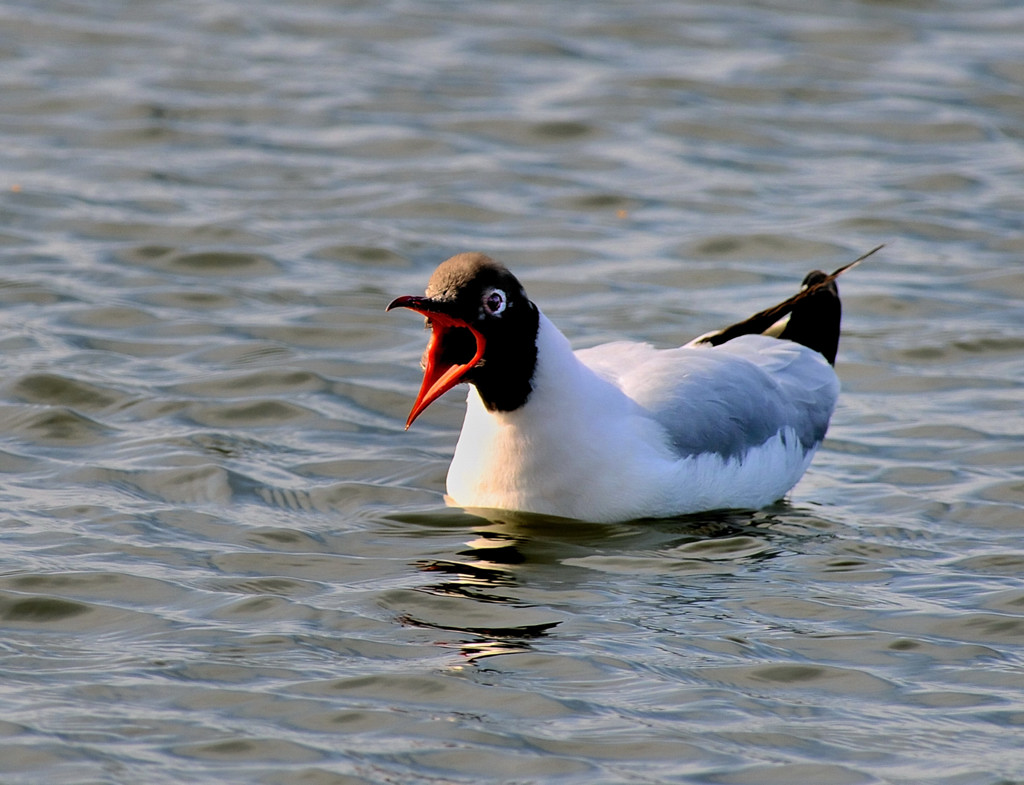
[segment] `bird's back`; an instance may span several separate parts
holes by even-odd
[[[677,455],[684,457],[708,453],[736,459],[781,432],[793,433],[805,450],[813,450],[823,438],[838,395],[838,378],[823,357],[799,344],[758,335],[745,335],[716,347],[705,345],[659,350],[645,344],[622,342],[607,344],[578,352],[577,357],[595,372],[615,384],[664,428]]]

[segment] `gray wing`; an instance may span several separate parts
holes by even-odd
[[[820,354],[794,343],[757,335],[745,335],[718,346],[692,346],[660,351],[642,344],[608,344],[578,353],[581,359],[594,370],[613,381],[665,429],[672,445],[681,457],[710,452],[729,458],[740,456],[778,434],[794,434],[805,451],[815,448],[823,439],[838,396],[838,378]]]

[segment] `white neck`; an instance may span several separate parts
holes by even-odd
[[[565,336],[541,312],[537,337],[538,354],[532,393],[525,404],[512,412],[488,412],[473,387],[469,392],[465,422],[448,475],[448,494],[458,506],[529,510],[576,518],[593,503],[593,493],[614,496],[616,487],[634,485],[641,480],[630,471],[629,458],[639,435],[646,435],[642,449],[649,449],[655,424],[642,417],[631,416],[637,406],[614,385],[600,377],[578,360]],[[595,416],[601,422],[617,424],[608,429],[594,431]],[[654,433],[654,444],[662,438]]]

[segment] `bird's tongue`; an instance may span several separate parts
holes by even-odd
[[[461,381],[463,376],[482,358],[485,347],[485,338],[480,332],[463,320],[442,313],[420,311],[431,320],[432,334],[423,356],[424,376],[418,395],[414,403],[405,426],[407,430],[416,418],[434,401]],[[465,363],[454,362],[450,358],[451,352],[446,350],[446,340],[450,340],[453,330],[468,329],[475,340],[476,350],[471,359]]]

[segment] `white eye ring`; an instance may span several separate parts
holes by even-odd
[[[503,290],[496,288],[490,288],[484,292],[482,303],[484,311],[490,315],[495,316],[499,315],[505,310],[507,303],[507,297]]]

